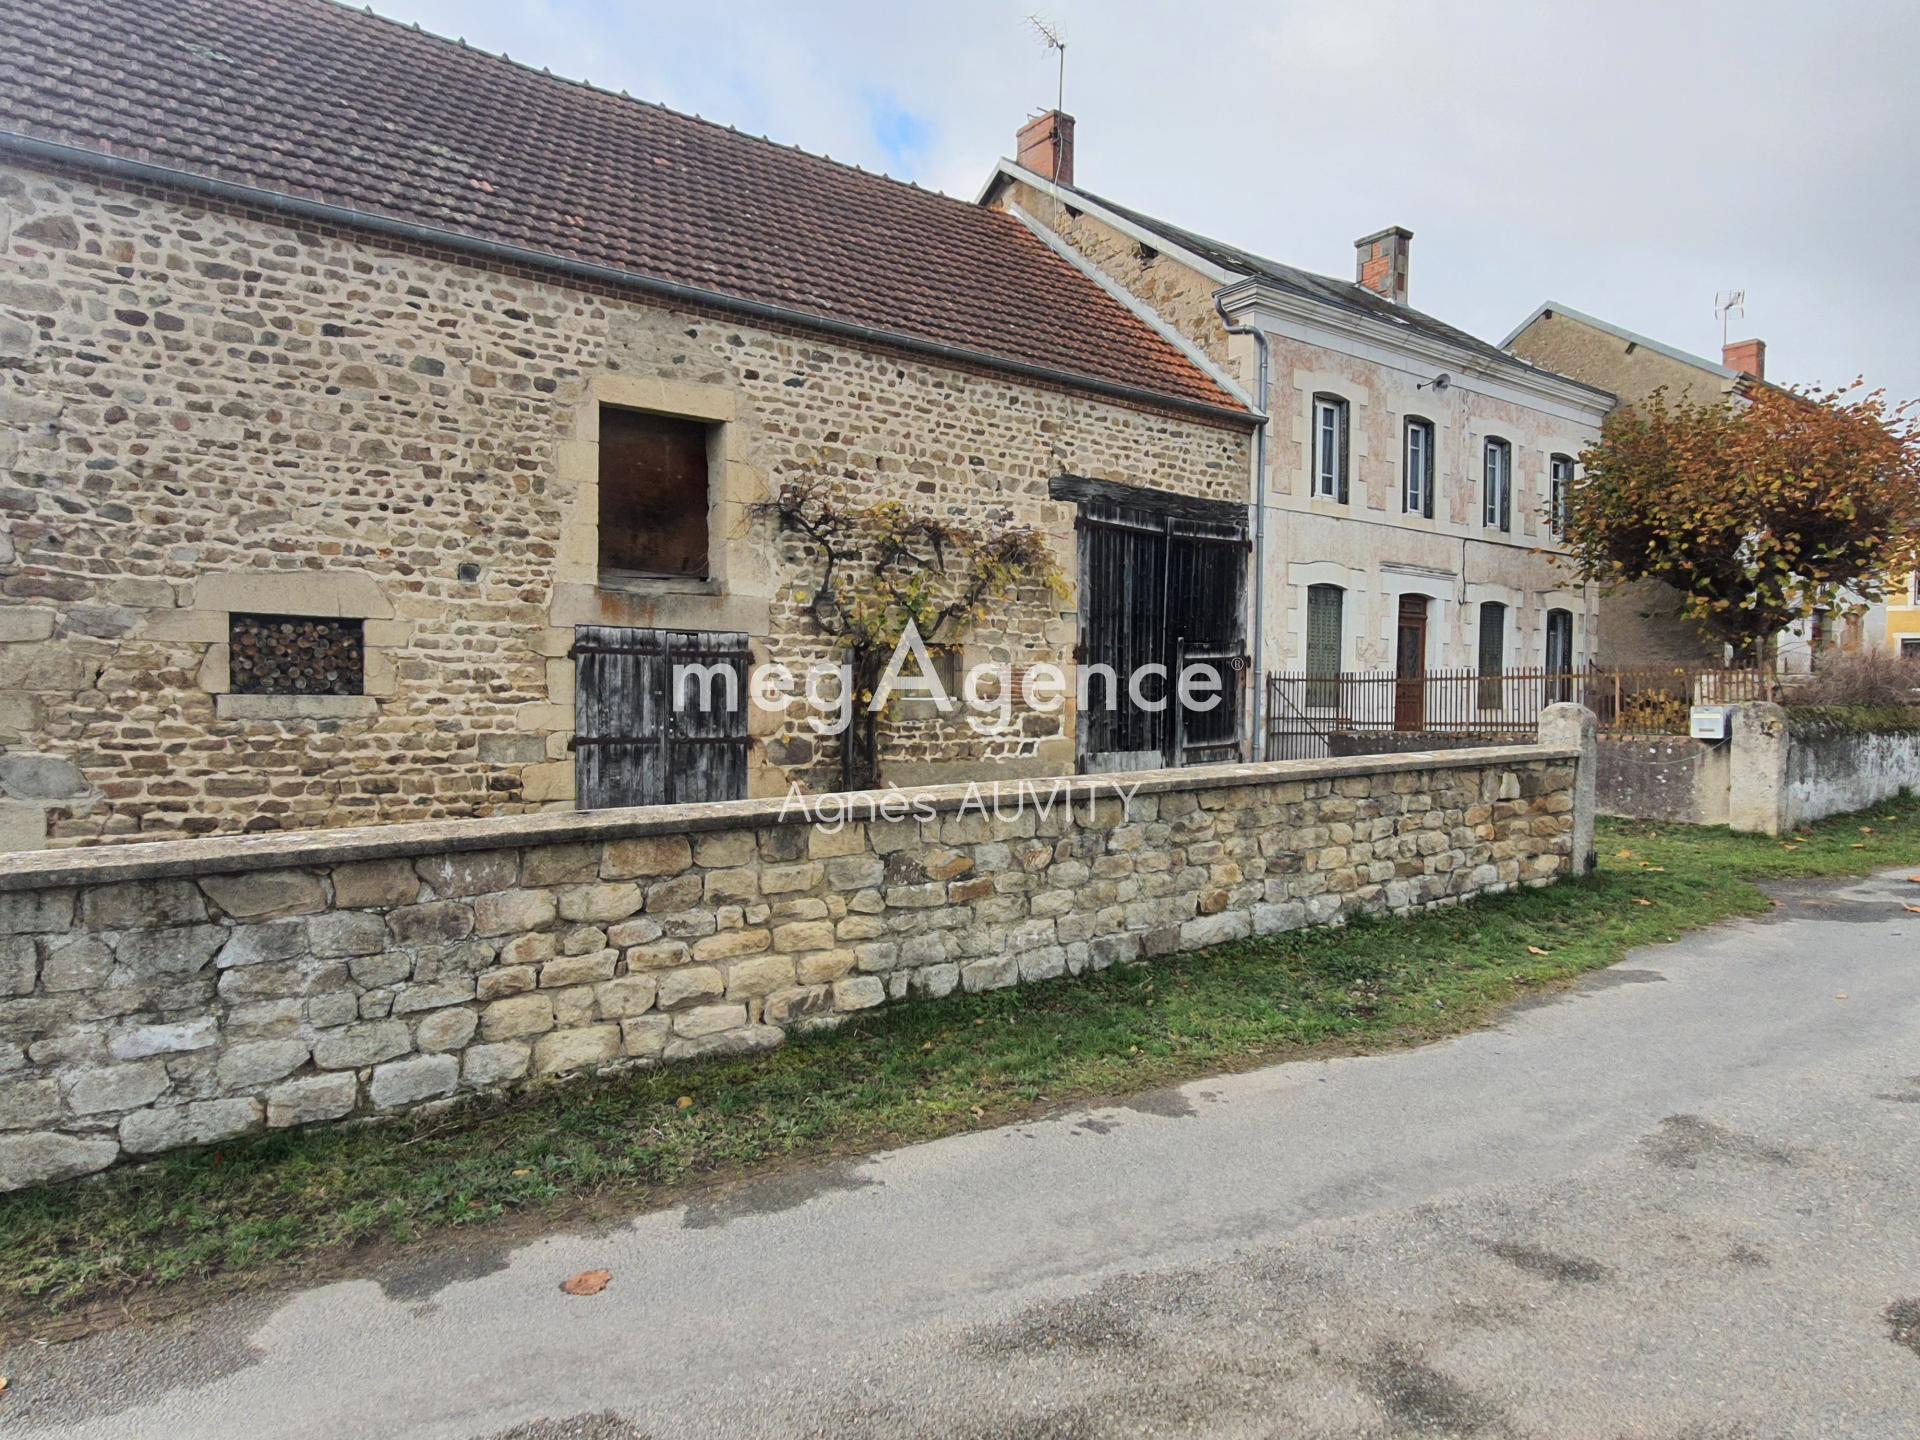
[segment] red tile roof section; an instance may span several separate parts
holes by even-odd
[[[0,68],[0,129],[253,188],[363,211],[1201,404],[1244,409],[1184,355],[1008,216],[546,73],[326,0],[0,0],[9,61]]]

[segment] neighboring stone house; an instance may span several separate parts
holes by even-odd
[[[1551,301],[1539,307],[1502,342],[1502,347],[1528,361],[1607,388],[1626,406],[1638,405],[1660,390],[1671,400],[1699,404],[1738,397],[1752,379],[1764,379],[1765,345],[1756,339],[1726,346],[1725,364],[1719,364]],[[1725,647],[1705,636],[1679,613],[1683,597],[1671,587],[1654,579],[1619,587],[1600,597],[1597,655],[1603,666],[1718,666],[1725,662]]]
[[[1262,669],[1320,674],[1360,669],[1419,675],[1437,668],[1580,667],[1592,653],[1595,595],[1562,562],[1550,506],[1612,403],[1610,393],[1522,361],[1408,305],[1409,232],[1396,226],[1357,242],[1355,281],[1317,276],[1189,231],[1091,193],[1074,179],[1072,118],[1049,112],[1022,129],[1017,160],[1000,162],[979,200],[1015,216],[1260,404],[1262,369],[1256,330],[1267,348],[1264,550],[1258,603]],[[1423,687],[1400,687],[1417,711]],[[1420,729],[1422,716],[1397,717]]]
[[[1091,507],[1193,531],[1189,549],[1243,534],[1255,419],[1237,391],[1010,217],[545,73],[322,0],[0,1],[12,58],[0,80],[0,849],[625,803],[835,788],[838,747],[804,722],[742,706],[719,735],[693,736],[658,695],[633,697],[673,655],[804,665],[831,652],[805,608],[816,567],[756,506],[790,479],[821,476],[842,499],[897,498],[973,524],[1021,521],[1047,531],[1075,580],[1075,522]],[[985,738],[959,718],[907,713],[889,722],[882,749],[899,781],[1070,773],[1078,762],[1073,699]],[[1016,667],[1069,660],[1086,585],[1065,606],[1036,590],[972,636],[966,656]],[[578,792],[607,744],[657,752],[656,793]],[[1228,648],[1241,621],[1241,576],[1228,567],[1201,584]],[[1158,758],[1204,758],[1155,735]]]
[[[1725,343],[1720,364],[1551,301],[1539,306],[1501,345],[1524,359],[1612,390],[1624,407],[1645,403],[1657,390],[1674,402],[1737,403],[1766,381],[1766,344],[1757,338]],[[1598,651],[1602,664],[1626,666],[1666,665],[1715,667],[1728,663],[1728,648],[1706,636],[1681,615],[1682,596],[1662,581],[1646,580],[1619,587],[1601,597]],[[1888,608],[1877,602],[1831,621],[1798,622],[1778,637],[1774,663],[1785,673],[1805,673],[1813,669],[1817,653],[1827,648],[1856,649],[1887,630]]]

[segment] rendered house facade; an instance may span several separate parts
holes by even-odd
[[[1579,667],[1594,653],[1596,597],[1559,559],[1552,500],[1613,402],[1610,393],[1520,360],[1408,305],[1410,233],[1396,227],[1358,241],[1353,282],[1313,275],[1127,208],[1074,183],[1070,119],[1043,115],[1022,131],[1019,159],[1001,162],[979,198],[1017,217],[1130,304],[1268,413],[1263,495],[1254,527],[1263,531],[1260,664],[1266,672],[1388,670],[1403,676],[1443,668]]]

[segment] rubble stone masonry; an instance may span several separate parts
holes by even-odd
[[[803,665],[827,653],[804,608],[813,567],[750,508],[791,479],[820,475],[841,498],[895,498],[976,524],[1002,514],[1044,528],[1073,572],[1073,507],[1048,499],[1048,480],[1064,473],[1244,502],[1251,449],[1247,426],[1107,402],[1083,393],[736,320],[241,209],[70,174],[0,166],[0,852],[94,842],[507,814],[572,805],[573,626],[591,623],[747,633],[757,656]],[[604,583],[597,572],[598,407],[604,403],[688,416],[716,426],[708,581]],[[333,617],[363,622],[364,694],[293,696],[234,694],[228,623],[233,613]],[[909,784],[976,773],[1060,774],[1074,767],[1071,708],[984,740],[956,719],[907,717],[890,726],[883,752]],[[1035,593],[972,638],[967,661],[1065,662],[1074,642],[1073,604]],[[755,720],[750,793],[834,787],[836,756],[795,718]]]
[[[834,828],[767,800],[582,814],[553,814],[39,853],[0,867],[0,1190],[69,1178],[129,1159],[256,1132],[400,1110],[562,1073],[770,1050],[791,1033],[884,1005],[1049,979],[1369,913],[1403,914],[1583,871],[1592,842],[1591,716],[1555,706],[1536,746],[1180,770],[1017,786],[894,792],[890,808]]]

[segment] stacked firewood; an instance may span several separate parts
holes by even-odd
[[[364,671],[362,621],[317,617],[253,616],[235,615],[230,628],[230,675],[233,691],[244,694],[344,695],[362,693]]]

